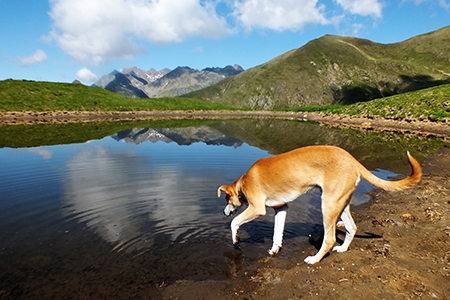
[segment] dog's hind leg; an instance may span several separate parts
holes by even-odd
[[[347,251],[349,246],[353,239],[356,233],[357,229],[357,227],[351,215],[350,210],[350,204],[348,203],[344,209],[341,215],[341,218],[344,224],[346,231],[345,239],[343,244],[339,246],[335,246],[332,251],[343,252]]]
[[[285,223],[288,207],[287,205],[283,205],[283,206],[275,208],[275,219],[274,228],[273,243],[272,247],[269,251],[269,255],[273,255],[277,254],[282,246],[283,236],[284,231]]]
[[[324,231],[325,231],[324,236],[323,242],[320,249],[316,255],[312,256],[308,256],[304,261],[309,264],[314,264],[318,262],[326,255],[336,242],[336,221],[340,214],[343,210],[347,203],[347,201],[353,192],[354,189],[347,191],[341,191],[343,192],[340,197],[335,197],[335,190],[331,189],[328,191],[323,191],[322,198],[322,208]]]
[[[335,228],[336,224],[337,216],[323,212],[323,216],[324,234],[324,238],[320,249],[316,255],[312,256],[308,256],[304,261],[309,264],[314,264],[320,261],[329,251],[336,241],[335,232]]]

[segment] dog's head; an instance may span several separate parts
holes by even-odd
[[[217,191],[219,198],[221,195],[221,191],[225,191],[226,195],[227,204],[224,210],[224,215],[229,216],[236,212],[239,207],[243,205],[242,204],[246,202],[245,196],[244,196],[240,190],[240,182],[242,177],[241,177],[234,183],[230,185],[228,185],[220,186]]]

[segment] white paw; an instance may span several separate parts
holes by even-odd
[[[316,258],[318,257],[314,256],[308,256],[308,257],[304,259],[304,263],[305,262],[309,264],[314,264],[320,261],[321,260]]]
[[[277,254],[278,252],[279,254],[279,251],[281,247],[282,246],[274,245],[273,244],[272,250],[271,248],[268,252],[270,256],[271,255],[272,256]]]
[[[237,234],[233,236],[232,239],[233,245],[238,245],[240,241],[239,235]]]
[[[333,249],[333,251],[340,252],[344,252],[348,250],[348,247],[342,246],[342,245],[340,246],[335,246]]]

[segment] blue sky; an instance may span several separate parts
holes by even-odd
[[[199,69],[237,64],[246,69],[262,64],[292,49],[301,47],[309,41],[325,34],[343,35],[364,38],[381,43],[394,43],[450,25],[450,0],[284,0],[58,0],[40,1],[36,0],[0,0],[0,80],[12,78],[42,81],[71,82],[77,79],[86,84],[91,84],[104,75],[112,71],[135,66],[145,70],[152,68],[157,70],[187,66]]]

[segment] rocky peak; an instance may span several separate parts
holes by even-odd
[[[180,66],[173,70],[166,68],[158,71],[153,68],[145,71],[137,67],[127,68],[120,71],[115,70],[109,74],[102,77],[92,85],[104,88],[113,92],[130,97],[148,98],[159,97],[170,97],[182,95],[214,84],[227,77],[238,74],[244,70],[238,65],[229,65],[224,68],[217,67],[211,68],[206,68],[200,71],[186,66]]]
[[[213,72],[226,77],[232,76],[238,74],[243,71],[242,67],[238,66],[240,65],[235,65],[233,66],[229,65],[224,68],[217,67],[211,68],[206,68],[202,70],[204,71]]]

